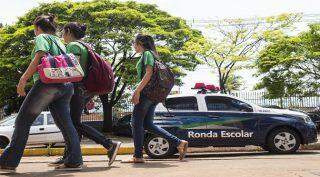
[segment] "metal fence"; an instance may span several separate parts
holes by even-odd
[[[267,106],[283,108],[296,109],[303,111],[309,111],[313,109],[318,105],[320,105],[320,96],[306,97],[292,96],[283,98],[273,99],[269,99],[265,98],[265,96],[266,92],[256,91],[252,91],[248,92],[238,91],[240,92],[236,92],[230,93],[233,95],[237,97],[252,103],[265,107]],[[121,106],[113,108],[113,117],[116,118],[120,118],[126,115],[131,113],[133,109],[133,106],[129,99],[122,102],[125,103]],[[100,114],[94,113],[96,114],[83,115],[82,121],[83,120],[87,121],[94,120],[103,120],[103,116],[101,112]]]
[[[260,106],[270,106],[282,108],[298,109],[304,111],[308,111],[315,108],[316,106],[320,105],[320,96],[307,96],[303,97],[299,96],[292,96],[281,98],[273,99],[269,99],[265,98],[266,92],[257,91],[254,91],[250,92],[233,92],[232,95],[243,99],[249,102],[256,104]]]

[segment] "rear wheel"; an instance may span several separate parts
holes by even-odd
[[[176,147],[174,147],[172,143],[171,143],[165,138],[159,136],[155,136],[153,135],[148,137],[147,137],[144,144],[144,149],[147,154],[150,158],[160,159],[169,157],[176,153],[177,151]]]
[[[275,153],[292,153],[297,151],[300,146],[301,142],[301,140],[297,132],[291,129],[287,128],[278,128],[280,129],[276,129],[271,132],[267,139],[267,147],[268,151]]]
[[[0,148],[2,149],[7,148],[5,147],[9,144],[9,140],[5,137],[0,137]]]

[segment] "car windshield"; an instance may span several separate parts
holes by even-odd
[[[17,115],[12,115],[8,117],[1,121],[0,122],[0,126],[10,126],[14,125],[15,119]]]
[[[230,97],[243,102],[248,104],[252,106],[253,107],[262,108],[262,107],[256,104],[243,99],[238,97],[230,96]]]

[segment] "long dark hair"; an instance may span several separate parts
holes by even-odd
[[[53,33],[53,34],[55,33],[57,29],[55,20],[55,16],[51,14],[47,15],[43,15],[39,16],[34,20],[33,24],[38,27],[42,29],[41,30],[45,32],[46,33]]]
[[[77,39],[83,39],[81,38],[85,37],[86,33],[86,29],[87,29],[85,24],[81,24],[77,22],[71,22],[69,23],[64,26],[64,30],[65,32],[69,32]]]
[[[135,39],[135,43],[138,44],[142,45],[142,46],[145,50],[149,50],[153,52],[153,54],[157,57],[159,57],[159,55],[156,49],[155,44],[153,37],[149,35],[139,34],[138,34]]]

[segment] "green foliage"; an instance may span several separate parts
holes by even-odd
[[[215,37],[205,41],[200,41],[204,44],[202,46],[192,46],[194,51],[198,51],[198,53],[204,61],[206,63],[217,71],[219,79],[220,88],[225,92],[232,90],[233,85],[227,84],[229,77],[235,77],[231,74],[237,70],[252,67],[252,62],[260,48],[260,46],[264,44],[265,39],[276,36],[280,36],[283,34],[282,30],[289,28],[293,22],[299,19],[299,14],[285,14],[277,16],[262,19],[258,19],[249,24],[245,21],[241,19],[223,20],[211,25],[210,28]]]
[[[39,15],[49,13],[56,15],[60,29],[66,23],[70,21],[76,21],[86,23],[88,31],[84,41],[91,43],[95,50],[111,62],[115,72],[116,78],[116,87],[114,92],[108,95],[108,105],[114,106],[120,99],[126,88],[130,88],[136,84],[135,75],[136,75],[135,66],[137,55],[133,61],[132,57],[134,52],[132,48],[132,40],[138,32],[143,32],[151,34],[155,38],[156,42],[162,45],[158,47],[161,57],[160,59],[172,67],[178,77],[177,84],[181,84],[180,77],[184,75],[184,70],[193,70],[199,62],[194,53],[186,48],[186,43],[191,44],[197,42],[197,40],[203,38],[199,31],[191,29],[187,26],[186,21],[180,18],[171,16],[167,13],[160,10],[154,5],[136,3],[136,2],[123,2],[104,0],[96,0],[88,2],[58,2],[41,4],[40,6],[31,10],[23,16],[13,25],[0,28],[0,88],[2,91],[0,95],[0,106],[9,103],[17,109],[22,100],[17,97],[15,86],[23,72],[24,72],[30,61],[30,54],[32,49],[34,36],[33,31],[33,20]]]
[[[296,36],[282,36],[277,38],[272,38],[269,43],[259,54],[259,58],[256,62],[258,69],[258,74],[263,75],[261,82],[257,85],[257,89],[266,88],[269,93],[267,97],[278,98],[294,95],[308,95],[316,94],[320,86],[319,80],[320,76],[320,24],[313,24],[309,26],[309,31],[303,32]]]
[[[226,84],[227,92],[236,91],[240,90],[240,88],[243,83],[243,78],[241,76],[237,75],[231,74],[228,78],[226,82]]]

